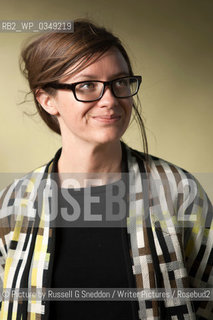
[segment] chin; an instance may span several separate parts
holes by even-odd
[[[103,145],[105,144],[119,142],[125,131],[124,128],[110,128],[110,131],[109,128],[105,129],[105,131],[102,127],[102,130],[94,130],[87,135],[87,137],[85,137],[87,141],[95,145]]]
[[[97,142],[95,143],[100,144],[106,144],[120,141],[121,135],[107,135],[103,136],[96,137],[98,138],[94,140]]]

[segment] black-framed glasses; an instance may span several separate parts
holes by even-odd
[[[142,76],[127,76],[119,78],[110,81],[106,81],[92,80],[78,82],[70,84],[55,82],[49,83],[44,86],[43,89],[48,88],[60,89],[65,90],[71,90],[73,93],[76,100],[82,102],[92,102],[101,99],[104,93],[107,86],[110,87],[112,94],[117,98],[128,98],[134,96],[138,91],[142,80]]]

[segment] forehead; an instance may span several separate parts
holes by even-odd
[[[69,69],[64,73],[68,76],[62,80],[72,79],[72,81],[78,81],[85,78],[97,79],[104,78],[110,78],[121,75],[125,75],[129,74],[129,68],[126,61],[120,51],[116,48],[112,48],[100,56],[100,54],[95,54],[92,60],[87,63],[83,69],[72,74],[68,75],[74,68],[75,70],[75,65],[70,69]]]

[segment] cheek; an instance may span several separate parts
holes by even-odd
[[[81,102],[78,102],[74,97],[72,93],[73,92],[59,92],[57,96],[57,105],[59,112],[60,116],[65,120],[69,120],[77,121],[84,117],[88,110],[89,106]]]
[[[87,120],[90,116],[91,115],[93,115],[96,111],[97,108],[95,104],[93,103],[95,102],[88,102],[90,103],[86,102],[88,103],[80,103],[83,105],[79,106],[79,111],[81,118],[83,118]]]
[[[126,103],[125,107],[126,113],[128,117],[131,117],[131,115],[133,107],[133,100],[131,97],[130,100]]]

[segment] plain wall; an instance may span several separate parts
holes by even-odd
[[[212,145],[213,131],[212,123],[213,117],[213,92],[212,88],[213,70],[213,44],[212,40],[213,28],[213,21],[212,16],[213,0],[154,0],[120,0],[116,1],[90,0],[67,1],[63,0],[36,1],[32,2],[21,0],[17,1],[0,1],[1,10],[0,15],[0,20],[72,20],[79,17],[87,17],[109,28],[122,39],[132,60],[135,73],[143,75],[143,81],[139,95],[142,105],[149,145],[150,154],[156,155],[176,164],[192,172],[209,173],[208,177],[213,171],[213,149]],[[0,67],[1,72],[0,83],[1,122],[0,131],[0,146],[1,150],[0,167],[1,172],[27,172],[45,163],[51,159],[61,144],[60,137],[50,131],[37,116],[33,117],[26,116],[23,111],[33,113],[35,109],[32,102],[17,105],[25,98],[24,92],[28,91],[27,83],[20,73],[18,64],[20,49],[24,39],[32,35],[28,33],[0,33]],[[131,146],[142,150],[141,142],[137,133],[137,127],[131,126],[124,138]]]

